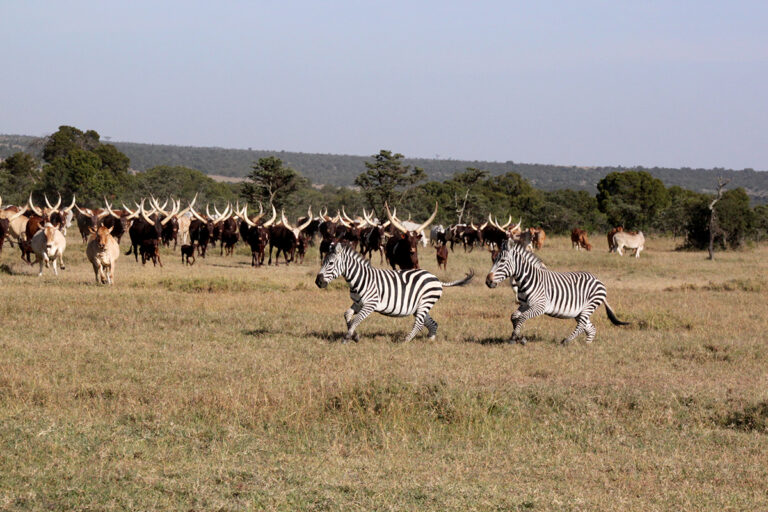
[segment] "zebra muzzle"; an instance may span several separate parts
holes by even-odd
[[[493,273],[489,273],[486,278],[486,285],[490,288],[494,288],[498,285],[495,281],[495,277]]]
[[[315,283],[318,287],[322,289],[327,287],[328,283],[324,280],[322,274],[317,274],[315,281]]]

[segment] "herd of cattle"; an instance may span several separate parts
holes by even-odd
[[[522,229],[520,221],[514,225],[511,217],[502,225],[491,215],[481,224],[435,225],[426,233],[438,213],[438,204],[426,222],[419,223],[398,219],[397,212],[385,207],[387,220],[382,222],[364,209],[362,216],[349,217],[343,208],[333,218],[325,210],[314,216],[310,207],[307,214],[292,224],[282,211],[279,219],[274,206],[266,213],[260,204],[258,215],[249,215],[247,206],[227,206],[223,212],[206,204],[204,214],[195,209],[196,197],[182,210],[180,200],[167,200],[162,205],[154,198],[144,199],[132,209],[124,204],[117,210],[105,199],[104,208],[92,209],[78,206],[74,197],[68,206],[62,207],[61,195],[54,205],[45,196],[45,207],[35,205],[31,194],[25,206],[3,206],[0,197],[0,252],[6,238],[20,247],[22,260],[30,264],[39,264],[39,274],[52,263],[55,275],[59,264],[64,269],[63,254],[66,248],[66,230],[75,221],[98,282],[112,283],[121,240],[127,232],[131,244],[126,254],[161,267],[160,248],[179,245],[183,263],[193,266],[196,257],[205,258],[208,247],[220,243],[220,255],[232,255],[235,245],[241,240],[248,244],[252,254],[251,265],[262,266],[268,251],[268,264],[272,264],[274,249],[276,266],[282,253],[285,264],[295,261],[303,262],[307,247],[318,241],[321,260],[334,243],[344,243],[370,260],[375,252],[394,269],[419,269],[418,246],[435,245],[438,267],[446,269],[449,251],[458,243],[468,252],[478,246],[490,248],[494,260],[504,241],[511,240],[532,251],[543,248],[546,234],[541,228]],[[637,258],[644,245],[644,235],[617,227],[608,234],[609,250],[622,254],[624,248],[634,249]],[[573,246],[580,249],[592,250],[586,232],[576,227],[571,234]]]

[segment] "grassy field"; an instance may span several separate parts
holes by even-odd
[[[252,269],[242,245],[233,259],[218,256],[218,248],[191,268],[181,266],[178,255],[164,252],[165,268],[143,267],[124,255],[118,262],[115,287],[97,286],[80,242],[71,234],[63,273],[39,277],[7,245],[0,256],[0,510],[243,510],[768,510],[768,247],[719,254],[713,263],[702,253],[673,252],[673,240],[651,240],[639,260],[607,254],[604,239],[591,253],[571,251],[569,239],[555,238],[539,253],[550,268],[591,270],[607,285],[610,304],[629,327],[611,326],[602,307],[592,317],[598,331],[594,344],[586,345],[583,336],[566,348],[558,343],[576,323],[543,317],[526,323],[527,347],[507,344],[514,296],[509,285],[490,290],[483,283],[491,261],[488,252],[452,253],[443,280],[459,278],[472,266],[478,275],[468,287],[447,289],[431,314],[440,325],[437,341],[428,342],[423,334],[407,345],[400,343],[413,321],[373,315],[360,326],[361,343],[340,344],[349,297],[342,279],[321,292],[313,284],[319,265],[314,251],[302,266]],[[433,248],[421,253],[424,268],[436,270]]]

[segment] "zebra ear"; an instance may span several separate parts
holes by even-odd
[[[334,247],[334,251],[336,254],[340,253],[342,249],[342,245],[340,243],[336,243]]]
[[[506,251],[509,247],[508,242],[509,244],[509,240],[507,239],[505,240],[503,240],[500,247],[501,251]]]

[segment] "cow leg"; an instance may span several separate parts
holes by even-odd
[[[623,256],[622,248],[624,248],[621,245],[617,245],[616,248],[616,252],[621,256]]]
[[[39,258],[35,261],[38,262],[39,262],[39,271],[38,276],[42,276],[43,272],[44,257],[43,259]]]

